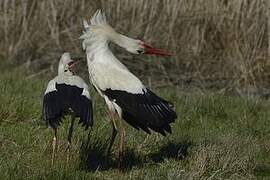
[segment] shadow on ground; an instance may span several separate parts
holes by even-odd
[[[192,146],[192,142],[186,140],[182,142],[175,142],[171,141],[161,146],[159,150],[157,152],[149,154],[149,158],[155,162],[161,162],[165,160],[163,159],[170,159],[181,160],[185,159],[188,155],[188,149]]]
[[[156,162],[154,163],[162,162],[166,159],[170,159],[181,160],[185,159],[188,155],[188,150],[192,144],[190,141],[184,141],[182,142],[169,142],[161,146],[157,152],[151,153],[147,155],[143,155],[133,149],[126,148],[123,162],[122,167],[123,171],[128,171],[132,169],[132,167],[141,167],[145,164],[151,162]],[[97,137],[93,137],[89,136],[88,139],[83,142],[80,151],[80,164],[79,168],[83,170],[90,171],[116,169],[118,168],[118,160],[117,156],[113,155],[107,155],[107,145],[108,145],[107,141],[105,142]]]
[[[110,167],[113,160],[112,160],[110,156],[108,158],[106,155],[107,144],[103,142],[103,140],[97,137],[90,134],[90,131],[88,137],[88,138],[84,140],[83,141],[80,150],[80,161],[79,168],[83,170],[91,171],[100,170],[106,170]]]

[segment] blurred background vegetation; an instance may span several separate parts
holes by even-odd
[[[148,0],[90,0],[64,0],[60,1],[50,0],[45,1],[31,0],[0,0],[0,59],[5,60],[9,63],[27,70],[30,77],[39,76],[55,71],[55,67],[62,52],[70,51],[74,57],[86,59],[78,38],[82,32],[82,19],[85,18],[89,20],[97,8],[101,8],[106,14],[110,24],[119,32],[135,38],[141,39],[157,47],[172,51],[175,56],[166,59],[155,57],[132,55],[117,47],[112,47],[120,59],[149,86],[160,87],[171,85],[183,90],[192,89],[203,92],[209,89],[223,93],[268,97],[270,84],[270,62],[268,56],[268,31],[268,13],[267,8],[269,4],[267,0],[218,0]]]

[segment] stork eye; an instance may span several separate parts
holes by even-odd
[[[136,53],[140,54],[144,53],[144,50],[140,49],[136,51],[138,52]]]

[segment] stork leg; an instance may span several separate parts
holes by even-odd
[[[120,138],[119,151],[119,155],[118,168],[121,169],[123,164],[124,147],[125,139],[125,130],[124,126],[120,123]]]
[[[109,146],[107,151],[107,155],[109,155],[111,153],[111,149],[113,144],[115,140],[116,134],[117,136],[117,132],[116,125],[114,120],[114,116],[110,111],[109,113],[110,119],[112,126],[112,134],[110,138],[110,141]]]
[[[111,149],[113,144],[115,140],[115,138],[117,134],[116,126],[115,128],[113,121],[112,124],[112,134],[110,140],[109,146],[107,151],[107,155],[109,155],[111,153]]]
[[[54,165],[54,161],[57,148],[58,144],[57,133],[57,128],[53,128],[54,132],[54,135],[52,145],[53,149],[52,154],[51,163],[52,167]]]
[[[67,165],[69,161],[69,157],[71,146],[71,142],[73,131],[74,124],[75,120],[75,115],[72,114],[71,119],[71,123],[68,134],[68,143],[66,149],[67,156],[66,159],[66,163]]]

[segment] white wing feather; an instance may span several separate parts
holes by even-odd
[[[55,79],[51,79],[53,80],[49,81],[48,86],[47,84],[47,88],[44,94],[46,94],[50,92],[56,91],[56,83]]]
[[[76,86],[83,89],[82,95],[86,96],[89,100],[90,99],[90,95],[88,90],[88,86],[84,81],[83,79],[78,76],[73,76],[75,75],[70,76],[70,75],[61,74],[57,76],[48,83],[47,88],[45,92],[45,94],[46,94],[53,91],[57,91],[56,87],[56,83],[59,84],[64,84],[74,86]]]

